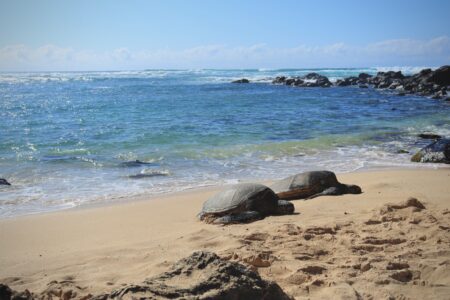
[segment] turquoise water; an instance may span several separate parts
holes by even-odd
[[[328,76],[333,80],[363,72],[376,74],[377,68],[359,69],[276,70],[156,70],[128,72],[44,73],[0,73],[0,177],[8,179],[14,186],[0,188],[0,216],[10,216],[54,210],[90,203],[113,201],[140,194],[154,194],[183,190],[188,188],[257,179],[279,178],[301,171],[324,168],[340,172],[345,172],[365,168],[414,166],[409,160],[410,154],[398,154],[399,150],[414,151],[427,142],[416,138],[417,133],[428,131],[448,135],[450,131],[450,103],[414,96],[400,97],[391,92],[353,87],[311,88],[297,88],[267,84],[277,75],[302,75],[313,71]],[[230,80],[247,77],[255,83],[249,84],[231,84]],[[139,159],[140,164],[125,163]]]

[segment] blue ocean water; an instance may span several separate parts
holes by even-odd
[[[0,177],[8,179],[13,185],[9,187],[0,186],[0,217],[12,216],[61,209],[91,203],[114,201],[135,195],[164,193],[195,187],[258,179],[276,179],[302,171],[326,168],[338,172],[346,172],[364,168],[417,166],[409,161],[411,154],[397,153],[401,150],[415,151],[428,142],[417,138],[417,133],[428,132],[450,135],[450,103],[417,96],[397,96],[394,92],[354,87],[311,88],[297,88],[268,84],[276,75],[303,75],[313,71],[327,76],[332,80],[365,72],[375,74],[378,68],[362,69],[210,70],[156,70],[123,72],[11,73],[0,73]],[[253,81],[249,84],[230,84],[232,80],[244,77]]]

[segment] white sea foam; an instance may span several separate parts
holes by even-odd
[[[390,67],[376,67],[374,68],[378,71],[377,72],[397,71],[401,71],[401,72],[406,75],[410,75],[415,74],[420,72],[421,70],[429,68],[433,70],[438,68],[437,67],[421,66],[394,66]]]
[[[6,199],[0,194],[0,201],[4,204],[0,209],[0,216],[4,217],[39,212],[64,209],[77,206],[95,203],[113,202],[144,194],[155,195],[214,185],[233,184],[243,181],[259,181],[269,179],[279,179],[299,172],[322,169],[328,169],[340,173],[366,169],[373,169],[387,167],[418,167],[416,163],[411,163],[409,154],[396,154],[394,149],[402,149],[406,144],[396,141],[374,146],[348,146],[325,150],[310,151],[308,155],[281,155],[273,154],[263,155],[258,151],[225,159],[213,158],[204,161],[205,166],[196,166],[189,163],[179,166],[174,174],[165,168],[145,168],[141,170],[132,168],[100,169],[87,170],[89,173],[73,171],[71,180],[67,180],[62,174],[49,172],[46,179],[35,184],[28,182],[20,182],[19,178],[11,178],[17,190],[16,196],[12,199]],[[425,168],[437,168],[435,164],[419,165]],[[136,179],[126,179],[130,175],[138,175]]]

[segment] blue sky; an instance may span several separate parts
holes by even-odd
[[[234,0],[220,1],[208,0],[114,1],[0,0],[0,70],[97,70],[164,68],[265,68],[404,66],[436,66],[450,63],[450,1],[360,1],[278,1]]]

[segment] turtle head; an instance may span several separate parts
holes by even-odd
[[[293,214],[295,210],[295,208],[293,204],[289,201],[283,200],[278,200],[278,203],[277,208],[275,214],[278,215]]]
[[[361,194],[362,192],[361,188],[359,186],[355,185],[346,184],[345,186],[346,186],[347,193],[352,194]]]

